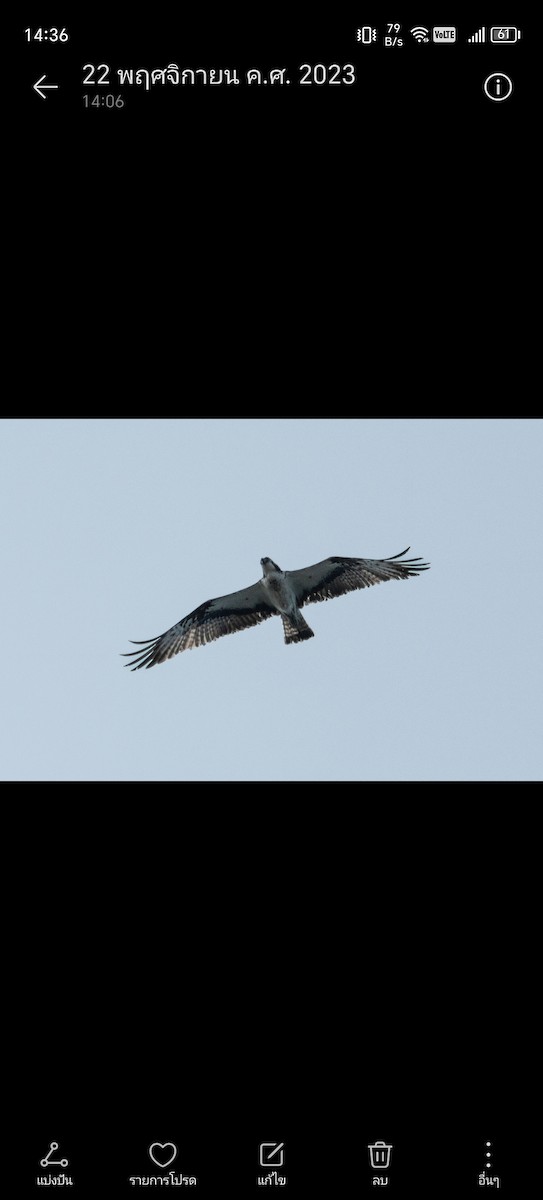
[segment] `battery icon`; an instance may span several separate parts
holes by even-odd
[[[490,39],[491,43],[504,44],[514,44],[521,38],[521,31],[515,27],[492,27],[490,31]]]

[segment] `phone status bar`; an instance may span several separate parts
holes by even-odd
[[[396,21],[382,26],[363,25],[357,28],[356,34],[357,42],[366,47],[381,45],[386,48],[402,48],[408,45],[430,45],[489,44],[493,46],[515,45],[522,39],[522,32],[517,26],[497,26],[483,27],[465,32],[452,25],[428,27],[422,24],[402,25]]]

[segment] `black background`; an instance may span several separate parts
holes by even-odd
[[[150,1174],[147,1146],[171,1140],[179,1147],[178,1170],[198,1176],[201,1195],[255,1195],[260,1141],[283,1141],[290,1195],[366,1194],[372,1188],[367,1146],[379,1139],[393,1144],[387,1195],[474,1195],[489,1139],[504,1193],[517,1196],[537,1194],[530,1107],[535,1009],[533,829],[527,812],[514,820],[507,788],[472,802],[458,789],[397,790],[391,797],[386,788],[301,789],[289,800],[271,784],[230,790],[222,799],[172,785],[151,802],[134,787],[118,790],[110,802],[86,800],[84,787],[73,805],[49,801],[39,818],[34,811],[25,839],[23,890],[15,932],[21,965],[17,1084],[21,1141],[18,1176],[29,1194],[50,1140],[58,1141],[80,1195],[125,1194],[130,1174]]]
[[[526,253],[524,212],[530,156],[526,143],[528,26],[516,17],[524,36],[515,46],[468,45],[463,40],[470,29],[496,22],[495,12],[448,19],[459,27],[458,45],[417,44],[409,33],[412,14],[388,14],[403,24],[404,48],[359,45],[355,31],[363,22],[385,27],[382,18],[356,8],[323,16],[281,8],[251,16],[206,10],[198,15],[175,14],[158,5],[144,16],[117,9],[54,17],[71,32],[68,44],[27,43],[22,30],[44,22],[34,9],[21,17],[21,246],[25,272],[40,299],[31,333],[32,363],[60,401],[76,392],[87,410],[150,403],[153,412],[194,411],[194,395],[205,391],[207,407],[224,412],[224,396],[254,413],[274,411],[318,397],[364,413],[377,396],[404,405],[409,398],[439,415],[444,391],[457,403],[469,382],[479,405],[507,403],[518,364],[511,329],[521,298],[518,272]],[[118,68],[163,67],[173,61],[184,67],[237,65],[240,78],[250,66],[287,66],[291,86],[124,87],[124,109],[84,109],[83,96],[120,90],[82,85],[84,64],[107,62],[114,82]],[[301,63],[354,63],[358,79],[354,86],[297,86]],[[482,92],[485,76],[500,67],[514,76],[514,94],[502,104],[491,103]],[[44,73],[60,87],[42,100],[31,87]]]

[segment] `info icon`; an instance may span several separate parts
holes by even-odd
[[[487,77],[483,86],[486,96],[491,100],[495,102],[502,102],[510,97],[513,90],[513,84],[510,77],[501,72],[495,72]]]

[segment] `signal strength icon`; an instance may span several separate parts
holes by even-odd
[[[484,43],[486,40],[486,31],[484,27],[482,27],[471,36],[467,38],[468,43]]]
[[[419,26],[420,27],[413,27],[410,31],[415,40],[420,43],[424,42],[428,42],[429,38],[428,37],[429,31],[427,28]]]

